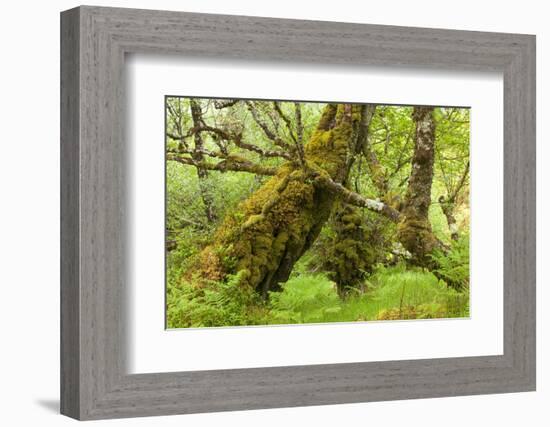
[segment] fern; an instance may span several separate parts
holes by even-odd
[[[452,244],[451,250],[446,253],[440,250],[433,251],[432,257],[438,266],[434,271],[439,276],[451,286],[456,288],[465,290],[469,288],[469,279],[470,275],[469,262],[469,235],[464,235]]]

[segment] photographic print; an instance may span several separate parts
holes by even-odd
[[[469,317],[469,177],[470,109],[466,107],[361,104],[245,99],[224,99],[165,96],[165,163],[166,328],[186,328],[454,318]]]

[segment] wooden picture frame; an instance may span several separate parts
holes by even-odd
[[[535,390],[535,36],[527,35],[477,32],[171,12],[81,6],[61,13],[61,413],[80,420],[314,405],[524,391]],[[125,280],[127,276],[125,206],[124,59],[127,53],[156,53],[208,57],[277,60],[324,64],[406,66],[459,70],[488,70],[504,73],[504,320],[503,355],[453,358],[145,374],[126,374]]]

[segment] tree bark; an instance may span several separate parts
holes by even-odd
[[[356,141],[361,115],[361,107],[348,104],[329,104],[325,108],[313,135],[304,147],[305,166],[299,161],[289,161],[282,165],[274,176],[246,200],[239,205],[234,212],[226,217],[214,238],[214,242],[199,254],[195,268],[187,272],[187,276],[197,279],[204,284],[211,280],[222,280],[229,275],[237,275],[239,284],[253,288],[266,298],[269,292],[280,288],[279,284],[287,280],[295,263],[312,244],[330,215],[338,195],[335,191],[329,191],[318,183],[319,177],[337,184],[345,183],[347,178],[349,157]]]
[[[444,196],[440,196],[439,201],[443,212],[447,220],[448,225],[451,235],[451,239],[456,241],[459,237],[458,227],[457,222],[455,216],[455,212],[457,200],[461,191],[464,186],[468,176],[469,172],[469,167],[470,165],[468,160],[460,179],[451,194],[446,197]]]
[[[431,202],[431,194],[435,148],[435,136],[434,107],[415,107],[413,111],[413,119],[415,123],[415,144],[411,167],[411,172],[405,197],[401,211],[402,218],[398,225],[398,239],[411,254],[411,261],[418,265],[428,267],[432,264],[430,253],[440,245],[432,231],[428,215]]]
[[[208,188],[206,181],[208,175],[208,171],[200,166],[196,166],[196,168],[201,196],[205,209],[205,215],[209,223],[214,222],[217,218],[214,208],[214,203],[213,198]],[[194,132],[194,141],[195,145],[192,157],[193,161],[197,164],[199,164],[204,161],[204,157],[202,151],[204,147],[204,143],[200,132]],[[202,112],[199,104],[195,99],[190,99],[190,108],[194,127],[198,128],[202,126]]]
[[[459,236],[457,222],[454,213],[456,204],[454,200],[447,199],[443,196],[440,196],[439,201],[442,211],[446,218],[450,233],[451,233],[451,239],[457,241]]]

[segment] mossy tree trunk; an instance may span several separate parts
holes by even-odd
[[[304,159],[284,163],[273,177],[246,200],[240,204],[232,214],[225,218],[211,245],[205,248],[199,256],[195,268],[190,272],[200,283],[223,280],[228,275],[238,275],[240,285],[253,287],[266,299],[269,291],[278,290],[281,283],[287,280],[296,262],[313,243],[330,215],[337,196],[334,191],[328,191],[321,183],[330,182],[337,185],[345,183],[349,171],[350,157],[354,153],[361,116],[361,107],[347,104],[328,104],[324,110],[314,133],[303,149]]]
[[[430,253],[440,244],[433,233],[429,219],[429,209],[431,202],[431,193],[433,177],[433,171],[435,148],[435,130],[434,107],[415,107],[413,111],[413,119],[415,123],[415,144],[411,167],[411,171],[404,202],[401,210],[402,218],[398,225],[398,239],[411,254],[413,263],[421,266],[430,267],[432,263]]]
[[[335,282],[339,296],[345,298],[353,289],[357,289],[374,263],[374,252],[364,228],[365,219],[360,209],[350,204],[338,202],[331,220],[331,224],[334,235],[327,243],[325,257],[322,267],[328,274],[329,278]]]
[[[326,243],[325,258],[322,264],[323,268],[328,274],[329,278],[336,283],[339,296],[345,298],[350,291],[358,287],[375,261],[373,255],[375,251],[365,232],[365,216],[360,208],[343,201],[337,201],[330,221],[334,234]],[[372,105],[363,105],[361,109],[361,117],[355,149],[349,158],[348,167],[348,176],[356,156],[362,154],[365,150],[365,146],[369,143],[368,139],[369,129],[376,107]],[[347,182],[342,183],[347,186]]]

